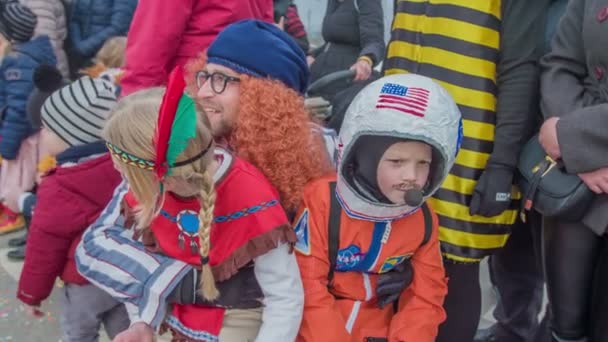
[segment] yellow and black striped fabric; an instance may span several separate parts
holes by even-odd
[[[500,46],[501,0],[401,0],[396,2],[396,10],[384,67],[386,75],[398,73],[417,73],[434,79],[449,91],[459,106],[463,116],[464,139],[454,166],[441,188],[430,202],[440,218],[440,239],[444,256],[455,261],[466,262],[476,262],[504,246],[517,215],[518,201],[513,201],[509,210],[498,216],[489,218],[469,215],[469,206],[476,183],[485,167],[493,146],[497,97],[496,72]],[[519,194],[514,188],[513,197],[520,198]]]

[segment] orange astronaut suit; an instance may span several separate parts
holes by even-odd
[[[349,107],[339,136],[337,174],[318,179],[308,184],[304,190],[302,206],[295,220],[294,227],[298,239],[295,248],[305,293],[304,314],[297,341],[304,342],[366,342],[378,338],[394,342],[431,342],[435,340],[439,325],[447,318],[442,305],[448,289],[438,238],[438,219],[432,210],[427,212],[427,221],[421,204],[393,203],[365,195],[353,175],[359,164],[355,153],[362,144],[373,143],[375,136],[422,141],[432,147],[433,154],[426,185],[421,190],[423,200],[428,199],[441,185],[453,164],[462,136],[460,112],[447,91],[428,78],[416,75],[395,75],[382,78],[369,85],[360,92]],[[381,274],[391,270],[408,258],[412,259],[413,279],[411,285],[402,292],[396,307],[389,305],[379,309],[376,293],[376,285]],[[329,239],[330,220],[333,228],[339,225],[339,239]],[[341,220],[332,219],[332,200]],[[328,275],[333,268],[333,278],[330,285]]]
[[[433,213],[433,229],[429,241],[421,247],[424,236],[425,226],[422,209],[404,218],[390,222],[373,222],[349,217],[342,211],[341,218],[340,241],[335,273],[331,289],[327,287],[329,270],[328,249],[328,222],[330,202],[329,182],[335,180],[335,176],[321,179],[309,184],[305,190],[303,206],[298,216],[295,227],[298,240],[296,251],[305,292],[305,306],[303,320],[297,341],[357,341],[366,341],[366,337],[388,337],[389,341],[421,342],[434,340],[438,325],[446,318],[442,304],[447,291],[447,285],[439,247],[437,217]],[[389,271],[407,258],[411,258],[414,275],[412,283],[401,295],[397,313],[390,304],[381,310],[377,305],[375,290],[378,274]]]

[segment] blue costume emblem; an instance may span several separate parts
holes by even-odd
[[[164,210],[161,210],[160,214],[164,217],[168,219],[175,224],[176,224],[180,231],[178,238],[178,245],[180,249],[184,249],[186,240],[185,237],[188,236],[190,243],[189,243],[192,254],[198,254],[199,247],[198,246],[194,239],[197,235],[199,230],[200,223],[198,213],[194,211],[190,210],[184,210],[180,211],[176,217],[174,217]]]
[[[184,249],[184,245],[186,244],[186,238],[183,236],[186,235],[190,238],[190,249],[192,252],[192,254],[198,254],[198,246],[194,240],[194,237],[198,234],[199,222],[198,214],[194,211],[190,210],[181,210],[177,215],[176,221],[178,227],[180,231],[177,241],[179,248]]]
[[[398,265],[408,258],[411,257],[411,254],[406,254],[408,255],[403,255],[391,257],[387,258],[383,264],[382,265],[378,273],[385,273],[393,269]]]
[[[343,272],[357,270],[365,258],[365,253],[362,253],[360,247],[355,245],[351,245],[346,248],[338,251],[336,266],[336,270]]]
[[[177,224],[181,231],[192,237],[198,234],[199,226],[199,218],[197,213],[193,211],[189,210],[183,210],[178,213],[177,218]]]
[[[308,209],[305,209],[303,213],[300,216],[294,228],[297,237],[297,241],[294,247],[297,251],[305,255],[310,255],[311,249],[309,227],[308,220],[309,214]]]

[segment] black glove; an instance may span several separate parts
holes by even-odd
[[[211,303],[204,299],[200,293],[199,288],[199,281],[201,274],[201,270],[191,270],[178,284],[169,297],[167,302],[188,305],[194,304],[201,305],[215,305],[227,308],[249,309],[261,307],[263,295],[262,291],[254,275],[254,270],[253,266],[248,266],[241,269],[227,281],[215,282],[221,297]]]
[[[411,264],[411,260],[408,258],[398,265],[393,270],[379,275],[376,290],[376,294],[378,298],[378,306],[381,308],[397,300],[403,291],[411,284],[413,276],[413,270]]]
[[[470,216],[477,215],[487,217],[492,217],[500,214],[509,208],[511,201],[511,191],[514,171],[513,168],[498,164],[494,164],[488,163],[477,184],[473,193],[470,205]]]

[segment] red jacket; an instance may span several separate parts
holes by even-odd
[[[89,283],[77,272],[74,257],[75,250],[83,233],[98,217],[101,212],[109,202],[115,189],[121,181],[121,175],[114,169],[109,153],[94,159],[86,161],[74,166],[66,167],[60,166],[44,178],[37,192],[37,201],[28,236],[25,262],[20,278],[17,297],[26,304],[37,305],[48,297],[52,290],[56,278],[60,277],[64,282],[83,285]]]
[[[247,1],[225,0],[202,1],[194,0],[175,0],[171,1],[155,0],[140,0],[135,13],[128,36],[126,56],[125,74],[121,81],[123,97],[135,91],[153,86],[163,85],[166,81],[168,73],[177,65],[183,66],[188,60],[196,56],[207,49],[218,33],[230,24],[242,19],[254,18],[271,22],[273,18],[273,0],[251,0]]]

